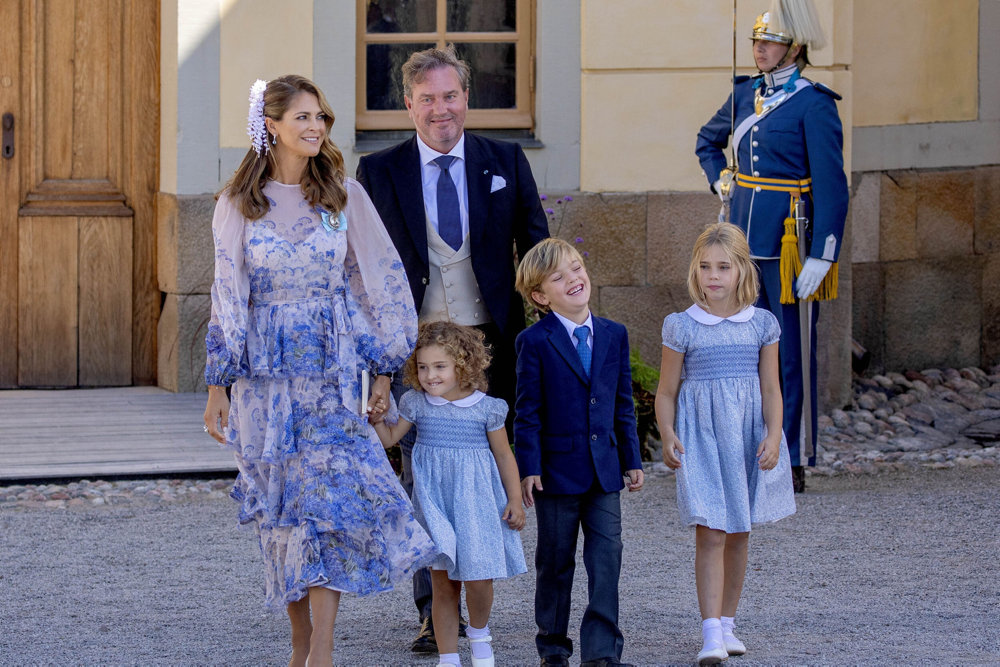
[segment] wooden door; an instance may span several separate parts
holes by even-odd
[[[147,384],[155,382],[155,333],[160,303],[155,274],[155,200],[159,130],[158,101],[159,0],[3,0],[0,4],[0,112],[13,115],[13,143],[0,156],[0,387],[60,387]]]

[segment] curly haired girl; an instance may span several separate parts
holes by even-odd
[[[413,502],[417,519],[431,536],[442,555],[432,564],[433,620],[441,665],[462,665],[457,652],[458,630],[458,605],[464,581],[469,618],[467,633],[471,644],[473,667],[493,667],[494,661],[488,624],[493,598],[493,580],[523,573],[527,569],[518,532],[525,524],[518,470],[505,433],[506,402],[484,394],[489,354],[480,331],[448,322],[431,322],[420,326],[416,350],[405,366],[406,383],[415,388],[402,396],[399,407],[400,419],[393,427],[381,421],[374,426],[384,446],[392,446],[416,423],[417,435],[412,458],[414,482]]]

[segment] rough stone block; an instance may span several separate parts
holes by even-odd
[[[983,277],[983,260],[975,257],[957,257],[952,259],[896,262],[885,265],[885,322],[886,368],[899,371],[929,368],[979,366],[980,360],[982,303],[980,289]]]
[[[853,336],[871,355],[867,372],[882,372],[886,371],[884,343],[885,337],[883,267],[877,263],[859,263],[852,266],[853,275],[851,312]]]
[[[919,172],[917,184],[917,215],[918,251],[921,258],[965,256],[973,254],[973,237],[975,206],[975,183],[974,172],[969,170]]]
[[[977,168],[975,175],[975,220],[974,224],[975,250],[976,254],[986,254],[1000,252],[1000,167],[995,166]]]
[[[879,233],[879,258],[883,261],[894,261],[918,258],[917,223],[917,173],[912,171],[895,171],[884,173],[881,178],[879,204],[879,216],[881,221]]]
[[[668,314],[686,309],[690,304],[686,288],[680,289],[663,286],[641,287],[620,287],[611,286],[600,288],[598,313],[625,325],[628,329],[631,349],[638,349],[641,357],[647,364],[659,368],[661,353],[661,332],[663,320]]]
[[[982,352],[981,367],[991,367],[996,364],[1000,364],[1000,288],[1000,252],[995,252],[984,257],[982,289]]]
[[[646,283],[646,195],[627,193],[571,193],[572,201],[565,201],[565,195],[548,194],[542,206],[553,211],[549,216],[550,235],[569,241],[583,254],[591,280],[596,285],[640,285]]]
[[[157,244],[158,262],[157,267],[160,290],[172,294],[209,294],[214,272],[214,248],[211,227],[215,204],[214,196],[210,194],[191,196],[176,195],[160,192],[157,196]]]
[[[204,380],[204,369],[206,361],[205,336],[211,311],[211,297],[207,295],[187,295],[167,294],[158,324],[158,386],[176,392],[198,392],[207,390]]]
[[[879,260],[880,212],[881,173],[855,173],[852,180],[856,186],[851,198],[848,224],[854,241],[851,247],[850,260],[855,263],[864,262],[874,262]]]
[[[646,254],[648,266],[648,280],[650,284],[685,289],[694,241],[707,225],[717,221],[720,204],[717,197],[709,193],[650,193],[648,197],[647,236]]]

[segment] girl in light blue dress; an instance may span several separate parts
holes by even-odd
[[[752,524],[777,520],[795,512],[789,456],[782,429],[782,399],[779,381],[779,326],[771,312],[753,307],[760,287],[744,233],[733,224],[720,223],[709,226],[696,241],[688,277],[689,294],[696,303],[683,312],[669,315],[663,323],[661,373],[655,404],[666,466],[677,470],[677,498],[682,521],[696,527],[696,582],[703,623],[703,647],[697,658],[700,665],[717,664],[731,655],[743,655],[747,648],[734,636],[734,618],[742,590],[747,560],[748,539]]]
[[[416,517],[430,535],[441,554],[431,566],[433,595],[432,614],[441,665],[462,665],[457,651],[458,631],[458,606],[464,582],[469,618],[467,632],[471,645],[473,667],[493,667],[494,661],[488,624],[493,598],[493,579],[510,577],[527,571],[519,534],[525,523],[518,469],[505,432],[506,402],[484,394],[489,356],[480,330],[446,322],[432,322],[420,326],[415,353],[405,365],[405,380],[413,389],[400,398],[398,423],[391,426],[381,421],[375,428],[385,447],[393,446],[415,423],[418,429],[412,456],[414,483],[413,500]]]

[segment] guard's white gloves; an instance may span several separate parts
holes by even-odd
[[[803,299],[807,298],[815,292],[826,275],[832,265],[831,261],[810,257],[808,257],[805,262],[796,282],[797,297]]]
[[[723,194],[722,183],[722,179],[717,179],[713,185],[713,189],[722,203],[726,203],[727,197]]]

